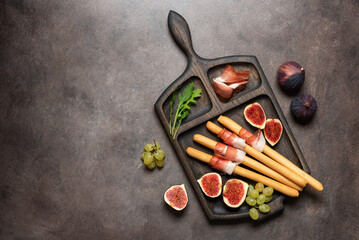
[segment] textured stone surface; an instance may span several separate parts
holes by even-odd
[[[356,107],[359,102],[359,6],[358,1],[237,1],[105,1],[44,1],[2,0],[0,4],[0,137],[0,239],[170,239],[233,239],[268,236],[280,239],[356,239],[359,234],[357,224],[358,218],[359,182],[358,178],[359,112]],[[268,221],[258,224],[247,222],[220,224],[209,223],[155,114],[153,104],[165,88],[182,73],[186,65],[186,58],[172,40],[167,28],[167,14],[172,9],[183,15],[190,25],[195,50],[201,57],[212,58],[229,55],[248,54],[257,56],[312,172],[326,187],[321,193],[308,188],[296,199],[286,200],[284,212]],[[289,107],[292,96],[285,95],[276,84],[276,71],[281,62],[294,59],[306,68],[306,81],[300,92],[312,94],[319,104],[318,112],[312,122],[305,126],[298,125],[290,115]],[[154,136],[167,152],[166,164],[163,170],[147,171],[141,162],[140,155],[144,144],[151,141]],[[185,183],[189,196],[189,204],[182,214],[175,214],[163,202],[163,193],[170,185]]]

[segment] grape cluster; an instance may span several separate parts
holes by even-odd
[[[161,168],[164,166],[164,162],[163,160],[165,156],[165,152],[161,149],[160,148],[160,144],[153,139],[154,144],[146,144],[144,148],[145,148],[145,152],[143,152],[142,157],[142,159],[145,165],[150,169],[154,169],[156,166]]]
[[[257,220],[259,216],[259,214],[257,208],[262,212],[267,214],[270,210],[270,206],[265,203],[267,203],[271,201],[273,196],[272,195],[274,191],[272,187],[264,187],[263,183],[257,183],[254,188],[253,185],[249,185],[249,186],[246,199],[246,203],[250,206],[252,206],[252,207],[249,211],[249,215],[253,220]]]

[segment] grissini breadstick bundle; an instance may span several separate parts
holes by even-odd
[[[230,161],[236,162],[236,163],[245,165],[265,175],[278,181],[301,192],[302,188],[280,174],[271,169],[263,164],[262,164],[247,156],[245,152],[241,150],[213,140],[204,136],[196,133],[193,137],[194,141],[213,150],[214,150],[214,155]]]
[[[268,157],[252,147],[245,143],[243,149],[243,151],[249,154],[261,162],[280,174],[287,178],[298,186],[303,187],[306,185],[306,181],[300,176],[289,169]],[[208,120],[206,126],[210,131],[214,133],[223,140],[229,145],[236,147],[238,146],[238,142],[245,141],[240,138],[235,134],[223,128],[221,128],[217,125],[209,121]]]
[[[237,164],[219,157],[210,155],[194,148],[188,147],[186,151],[188,155],[201,161],[209,164],[213,168],[226,173],[229,175],[235,174],[264,184],[271,187],[276,190],[288,196],[293,197],[298,197],[299,193],[297,190],[262,175],[241,167],[237,166]]]
[[[247,149],[243,150],[259,160],[258,158],[262,158],[265,159],[267,154],[271,158],[279,163],[289,169],[297,175],[301,177],[311,186],[315,189],[319,191],[323,191],[323,185],[317,180],[299,168],[293,163],[267,145],[264,145],[262,152],[266,154],[265,155],[255,149],[251,148],[247,145]],[[219,122],[231,131],[236,134],[241,138],[245,140],[250,138],[252,135],[251,133],[229,118],[221,115],[218,119]]]

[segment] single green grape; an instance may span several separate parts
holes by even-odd
[[[150,152],[153,150],[154,146],[155,145],[150,144],[146,144],[145,147],[145,151]]]
[[[255,186],[255,189],[259,191],[257,192],[262,192],[264,188],[264,187],[263,183],[258,182]]]
[[[161,149],[157,150],[154,154],[154,157],[158,160],[162,161],[163,160],[165,156],[165,152]]]
[[[149,152],[145,152],[147,151],[143,152],[141,157],[142,159],[143,160],[144,160],[146,155],[151,155],[151,153]]]
[[[272,195],[274,191],[272,187],[266,187],[265,189],[264,187],[263,194],[268,197]]]
[[[154,158],[152,155],[152,154],[147,155],[149,154],[147,154],[144,158],[144,164],[147,165],[151,164],[153,162]]]
[[[257,203],[260,205],[264,204],[266,199],[266,196],[264,194],[260,194],[257,199]]]
[[[146,166],[150,169],[151,169],[155,168],[156,164],[155,165],[155,161],[152,161],[151,163]]]
[[[267,203],[271,201],[273,197],[272,195],[268,197],[266,197],[265,203]]]
[[[257,210],[258,209],[252,208],[249,210],[249,214],[250,216],[253,220],[257,220],[259,218],[259,214]]]
[[[252,198],[251,196],[247,196],[246,199],[246,203],[250,206],[255,206],[256,204],[256,199]]]
[[[160,160],[156,160],[155,162],[158,168],[159,167],[163,167],[164,165],[164,161]]]
[[[259,194],[258,190],[254,189],[250,192],[250,196],[255,199],[259,196]]]
[[[266,204],[263,204],[259,206],[259,210],[264,213],[268,213],[270,210],[270,206]]]
[[[249,196],[251,191],[254,189],[253,185],[249,184],[248,191],[247,192],[247,196]]]

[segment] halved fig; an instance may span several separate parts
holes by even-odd
[[[244,115],[246,120],[253,126],[258,128],[263,129],[265,128],[266,118],[265,112],[264,111],[262,107],[259,103],[255,102],[255,103],[247,105],[244,110]]]
[[[184,184],[180,185],[175,185],[171,187],[165,192],[164,197],[165,202],[174,209],[178,211],[180,211],[184,209],[187,205],[188,201],[188,198],[186,190]]]
[[[217,197],[221,194],[222,190],[222,180],[221,176],[217,173],[214,172],[205,174],[199,179],[197,180],[202,190],[205,194],[207,196],[213,198]]]
[[[279,119],[267,119],[266,122],[264,130],[264,134],[267,141],[273,146],[280,140],[283,131],[283,127]]]
[[[244,201],[246,197],[248,188],[248,184],[245,182],[238,179],[231,179],[226,182],[226,183],[223,188],[223,197],[224,203],[228,206],[232,208],[238,208]]]

